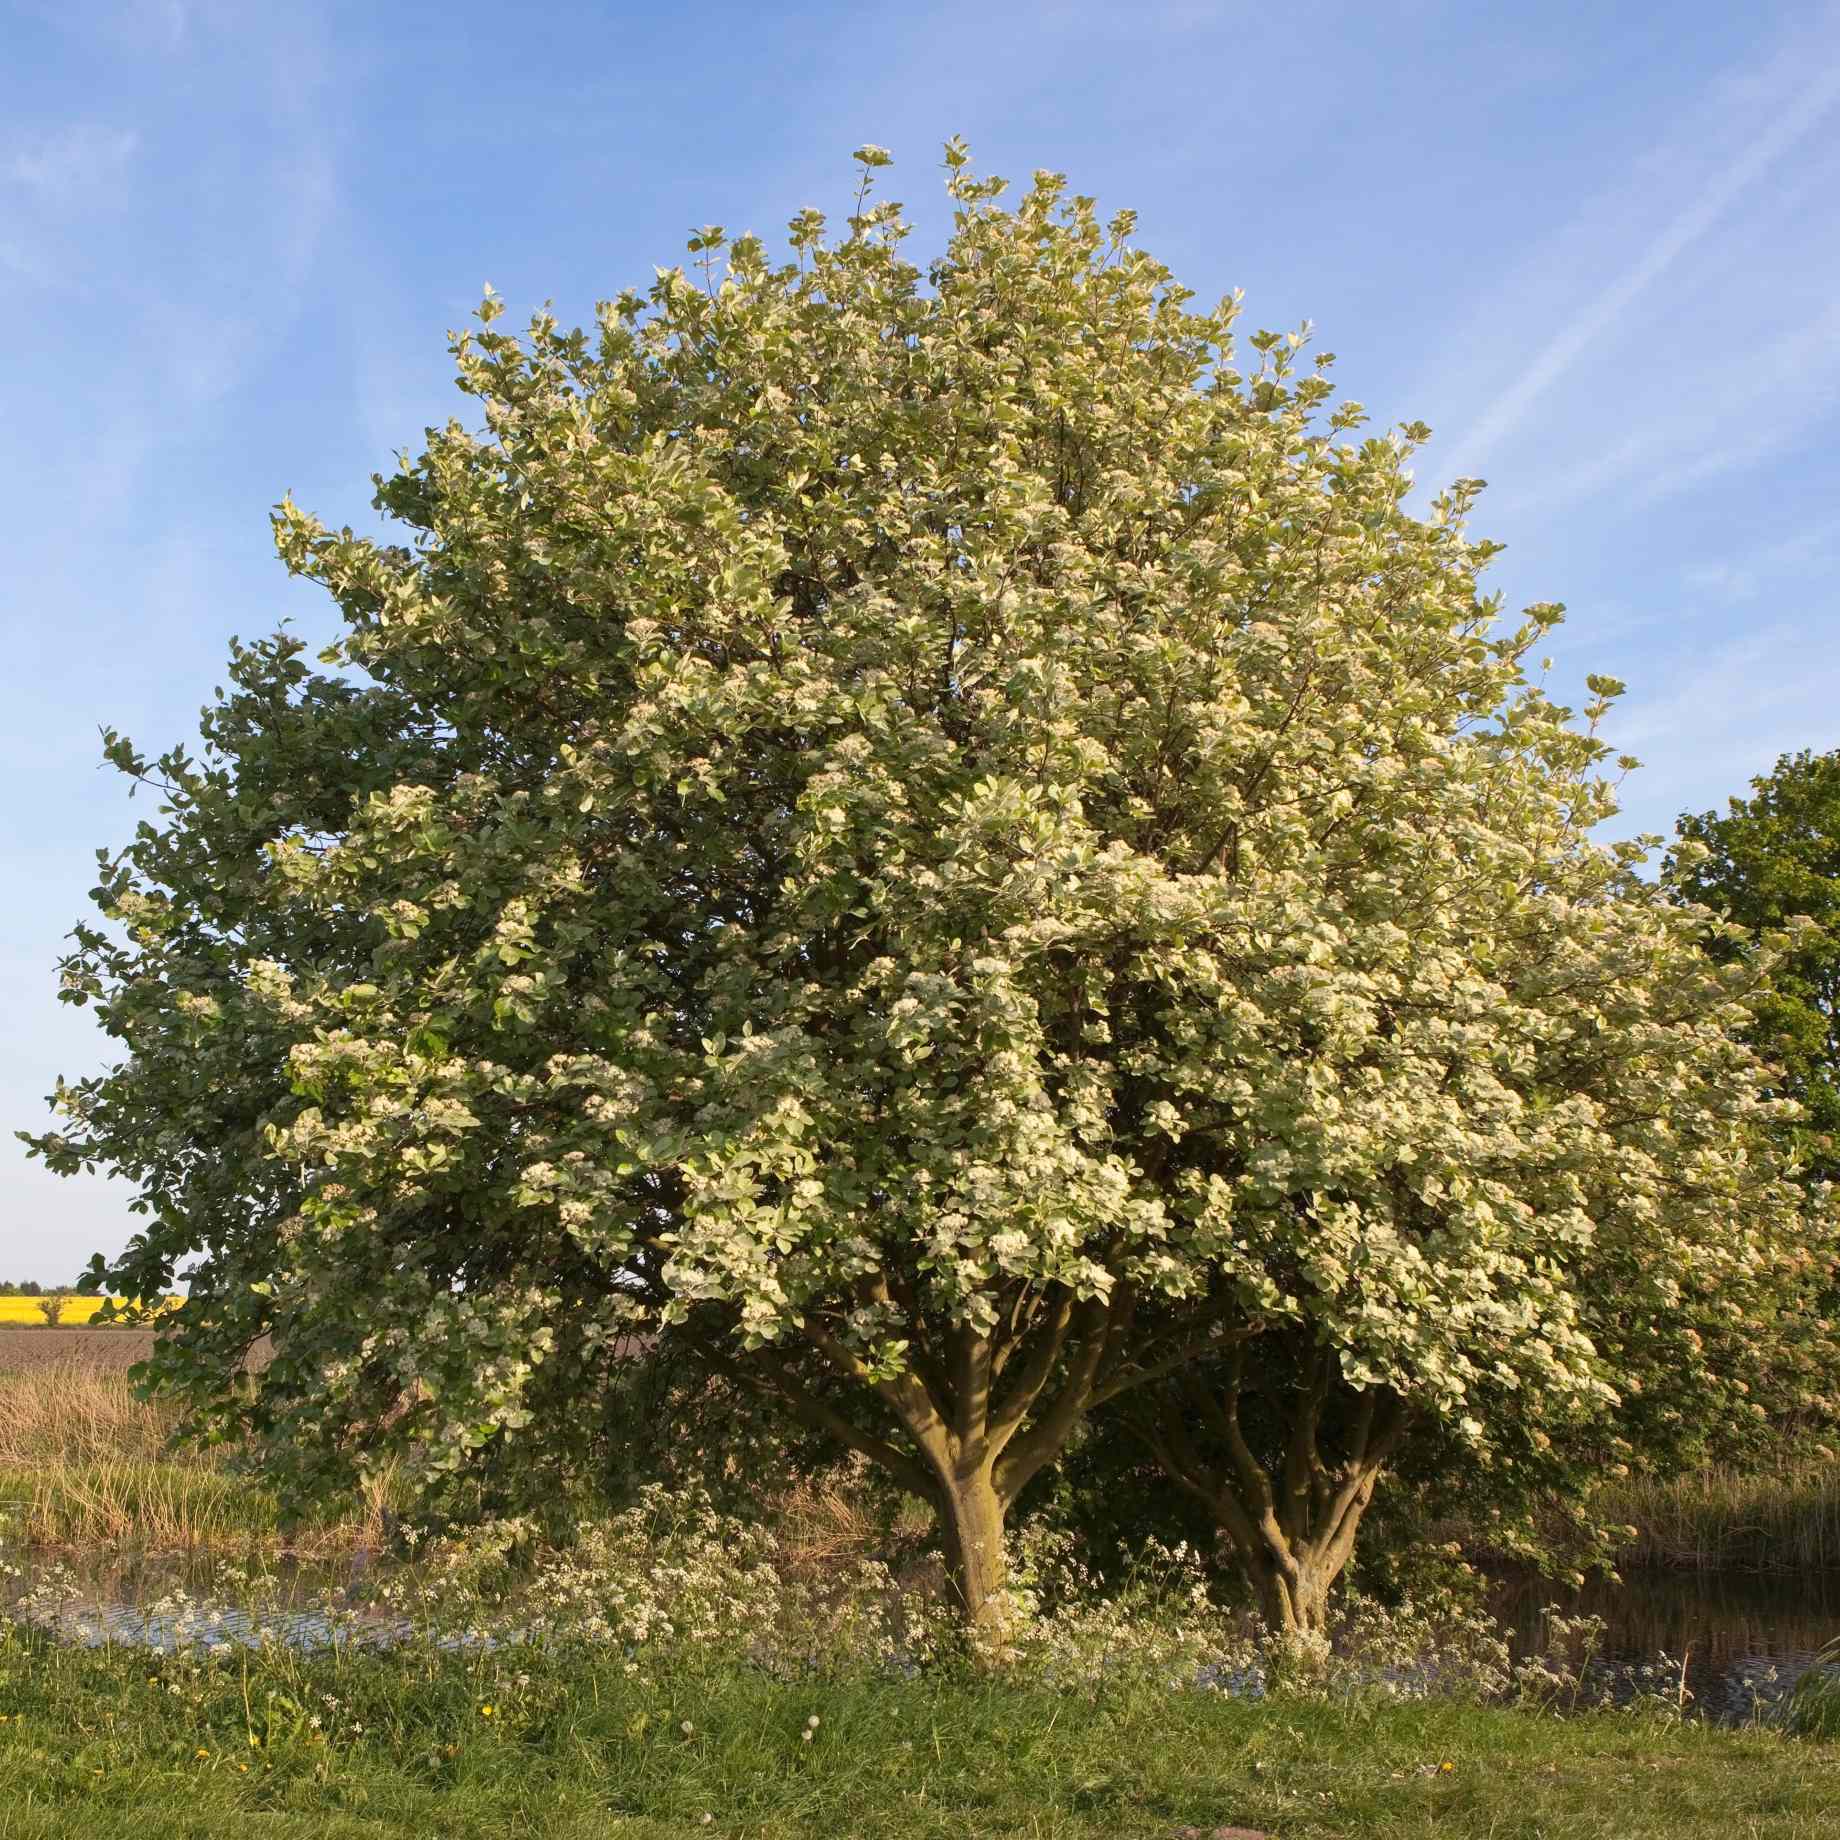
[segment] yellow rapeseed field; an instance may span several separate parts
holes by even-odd
[[[25,1324],[42,1326],[48,1319],[40,1306],[44,1299],[24,1296],[0,1296],[0,1326]],[[89,1321],[98,1313],[104,1300],[100,1297],[71,1295],[58,1299],[63,1305],[59,1319],[60,1326],[80,1325]]]

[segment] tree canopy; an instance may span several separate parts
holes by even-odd
[[[1810,1173],[1826,1180],[1840,1174],[1840,751],[1805,751],[1781,756],[1771,772],[1752,781],[1752,797],[1729,799],[1727,811],[1681,815],[1676,847],[1667,861],[1667,881],[1683,898],[1703,903],[1744,928],[1744,936],[1712,942],[1713,954],[1729,961],[1768,931],[1780,931],[1799,919],[1811,922],[1776,962],[1768,989],[1757,997],[1753,1040],[1780,1073],[1782,1089],[1804,1107],[1798,1133]]]
[[[401,544],[328,529],[289,501],[274,520],[281,558],[332,596],[344,626],[317,673],[289,634],[237,648],[198,757],[108,749],[165,807],[104,870],[64,982],[123,1046],[119,1067],[58,1094],[68,1124],[36,1143],[56,1168],[106,1164],[137,1184],[148,1226],[97,1281],[142,1296],[191,1275],[153,1364],[211,1429],[255,1435],[288,1487],[321,1488],[394,1450],[431,1486],[489,1460],[568,1467],[576,1426],[632,1333],[662,1329],[714,1367],[877,1461],[932,1503],[968,1611],[1000,1596],[1004,1513],[1090,1411],[1204,1359],[1227,1411],[1321,1395],[1387,1429],[1357,1456],[1302,1440],[1293,1478],[1338,1502],[1371,1453],[1423,1421],[1487,1463],[1537,1449],[1546,1422],[1610,1410],[1636,1364],[1723,1399],[1684,1301],[1761,1312],[1805,1201],[1756,1132],[1775,1105],[1736,1030],[1755,970],[1701,952],[1708,921],[1638,879],[1639,848],[1590,840],[1614,806],[1593,724],[1618,686],[1597,680],[1582,725],[1523,673],[1557,607],[1503,620],[1465,521],[1478,481],[1407,510],[1419,426],[1368,436],[1298,332],[1232,343],[1237,299],[1206,308],[1052,173],[1008,209],[950,144],[951,235],[924,270],[906,259],[900,206],[870,201],[874,148],[845,235],[801,212],[784,262],[712,225],[650,289],[607,302],[589,333],[541,314],[514,337],[491,296],[452,350],[475,423],[448,422],[376,490]],[[262,1334],[276,1356],[247,1386],[237,1365]],[[1258,1523],[1257,1452],[1235,1471]]]

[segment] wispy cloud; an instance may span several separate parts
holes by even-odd
[[[1720,477],[1756,467],[1803,439],[1813,424],[1829,422],[1840,399],[1840,300],[1832,300],[1802,323],[1776,337],[1758,340],[1736,357],[1709,352],[1710,361],[1689,375],[1662,365],[1668,386],[1623,420],[1629,430],[1590,457],[1577,459],[1500,500],[1522,516],[1547,511],[1614,487],[1630,509],[1642,509]]]
[[[197,8],[194,0],[13,0],[16,11],[57,30],[112,49],[128,46],[136,50],[172,51],[186,39]]]
[[[136,130],[78,121],[17,145],[0,166],[0,177],[51,205],[66,207],[113,191],[141,143]]]
[[[192,7],[183,0],[132,0],[126,10],[129,16],[150,37],[163,42],[169,48],[175,48],[185,39],[191,19]]]
[[[1682,571],[1682,583],[1690,590],[1731,604],[1754,600],[1771,584],[1819,573],[1830,580],[1836,563],[1840,563],[1840,533],[1831,522],[1821,522],[1789,536],[1715,561],[1690,566]]]
[[[1818,625],[1803,619],[1782,619],[1755,626],[1741,636],[1699,651],[1653,693],[1620,704],[1607,731],[1613,745],[1639,756],[1645,768],[1628,782],[1624,828],[1669,831],[1679,811],[1712,808],[1785,753],[1804,747],[1828,748],[1840,743],[1840,661]]]
[[[54,272],[42,255],[15,237],[0,241],[0,269],[20,280],[33,285],[41,285],[51,280]]]
[[[1677,138],[1652,150],[1648,165],[1672,176],[1675,187],[1692,193],[1626,267],[1578,308],[1567,312],[1565,327],[1542,346],[1522,373],[1483,409],[1456,446],[1444,469],[1453,475],[1473,472],[1523,424],[1535,407],[1572,368],[1626,318],[1634,304],[1723,220],[1741,198],[1807,137],[1840,101],[1840,56],[1831,42],[1824,44],[1814,76],[1794,82],[1768,108],[1763,75],[1723,84],[1727,97],[1740,99],[1746,114],[1765,113],[1764,124],[1708,179],[1698,171],[1697,148],[1682,148]]]
[[[1233,11],[1226,0],[1145,0],[1127,9],[1107,0],[1047,0],[1036,9],[1042,23],[1137,34],[1148,28],[1169,31],[1192,31],[1217,25]]]

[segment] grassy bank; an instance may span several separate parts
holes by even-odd
[[[8,1840],[118,1835],[244,1836],[251,1828],[290,1840],[357,1840],[357,1836],[663,1836],[695,1831],[727,1836],[1095,1840],[1246,1828],[1291,1840],[1599,1836],[1680,1840],[1818,1840],[1840,1824],[1840,1747],[1759,1731],[1727,1732],[1618,1713],[1563,1717],[1459,1703],[1296,1698],[1254,1703],[1198,1692],[1065,1693],[1039,1681],[967,1676],[784,1682],[734,1668],[635,1678],[617,1661],[551,1661],[535,1650],[472,1658],[428,1654],[190,1665],[118,1651],[61,1650],[20,1635],[0,1638],[0,1826]]]

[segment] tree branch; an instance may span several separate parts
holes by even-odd
[[[1229,1306],[1208,1319],[1210,1328],[1176,1344],[1168,1353],[1148,1362],[1115,1369],[1105,1381],[1095,1386],[1089,1403],[1095,1407],[1138,1387],[1164,1377],[1211,1352],[1224,1352],[1249,1340],[1258,1332],[1259,1324],[1247,1324],[1234,1333],[1214,1334],[1214,1328],[1232,1312]]]
[[[736,1359],[701,1336],[691,1334],[689,1338],[711,1366],[751,1392],[777,1399],[802,1425],[832,1437],[874,1461],[912,1492],[930,1500],[933,1483],[919,1463],[891,1443],[853,1424],[829,1403],[803,1389],[777,1357],[761,1350],[752,1357],[753,1365]],[[765,1383],[757,1367],[768,1375]]]
[[[1109,1333],[1111,1310],[1096,1298],[1086,1309],[1089,1325],[1082,1325],[1079,1349],[1067,1381],[1048,1408],[1012,1448],[1016,1427],[1013,1423],[993,1450],[998,1460],[999,1492],[1012,1501],[1037,1471],[1058,1454],[1089,1404],[1093,1379],[1103,1355]]]
[[[1051,1319],[1031,1350],[1020,1374],[996,1409],[988,1415],[984,1432],[987,1441],[1000,1454],[1045,1386],[1062,1351],[1075,1306],[1074,1294],[1063,1289],[1055,1302]]]
[[[1322,1470],[1317,1440],[1322,1408],[1330,1389],[1335,1363],[1332,1349],[1318,1351],[1309,1385],[1299,1403],[1286,1444],[1284,1467],[1284,1494],[1280,1518],[1290,1538],[1308,1537],[1312,1517],[1310,1511],[1316,1504],[1316,1473]]]

